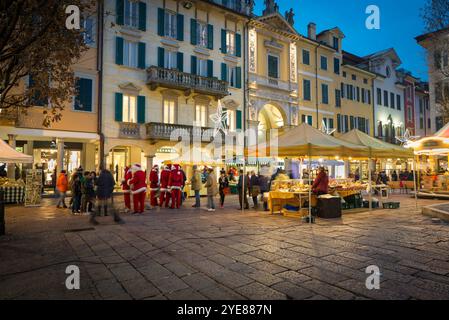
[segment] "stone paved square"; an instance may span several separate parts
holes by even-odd
[[[122,215],[127,224],[116,225],[110,217],[101,217],[99,226],[91,227],[86,216],[73,216],[67,211],[55,208],[53,199],[46,199],[41,208],[6,207],[7,235],[0,238],[0,299],[186,299],[192,300],[215,299],[414,299],[449,299],[449,225],[435,222],[421,214],[421,206],[440,203],[432,200],[420,200],[418,211],[412,198],[398,195],[393,195],[401,204],[401,209],[345,214],[341,220],[319,220],[312,226],[299,220],[252,210],[241,212],[235,207],[236,199],[229,197],[225,208],[212,213],[202,209],[193,209],[189,199],[179,211],[162,209],[148,210],[142,215]],[[65,286],[65,269],[69,264],[80,267],[81,290],[67,290]],[[368,275],[365,271],[370,264],[380,267],[380,290],[367,290],[365,283]],[[116,196],[116,206],[121,207],[120,196]]]

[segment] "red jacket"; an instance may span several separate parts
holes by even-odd
[[[181,189],[183,185],[184,181],[182,172],[179,170],[175,169],[171,171],[169,181],[169,188],[174,189]]]
[[[320,172],[314,182],[312,188],[313,192],[318,193],[318,192],[321,193],[327,194],[328,192],[328,187],[329,181],[328,177],[325,172]]]
[[[126,167],[125,170],[124,179],[122,181],[122,189],[125,193],[129,193],[130,191],[130,187],[128,183],[129,180],[132,179],[132,173],[130,169],[131,168]]]
[[[158,170],[154,169],[152,169],[150,173],[149,179],[150,187],[151,190],[158,190],[159,188],[159,181]]]
[[[144,192],[146,192],[146,188],[147,186],[146,181],[146,177],[145,172],[140,169],[133,169],[134,172],[131,180],[129,180],[128,184],[131,185],[131,192],[132,194],[136,194]]]
[[[167,191],[171,171],[168,169],[163,169],[160,176],[160,185],[161,191]]]

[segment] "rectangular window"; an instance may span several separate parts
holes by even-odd
[[[367,98],[368,104],[371,104],[371,91],[369,90],[367,90]]]
[[[389,103],[388,99],[389,101],[389,96],[388,91],[384,90],[384,106],[388,107],[389,105]]]
[[[340,60],[338,58],[334,58],[334,73],[336,74],[340,74]]]
[[[302,115],[302,123],[306,123],[310,125],[313,125],[313,117],[310,115]]]
[[[393,108],[394,110],[395,106],[395,95],[394,93],[390,93],[391,108]]]
[[[205,23],[198,21],[197,22],[197,45],[207,48],[208,46],[208,25]]]
[[[138,42],[131,42],[127,40],[124,40],[123,45],[123,64],[126,66],[136,68],[138,67]]]
[[[400,95],[397,95],[397,110],[401,110],[402,106],[401,97]]]
[[[302,52],[302,61],[304,65],[310,65],[310,52],[307,50],[303,49]]]
[[[354,81],[358,80],[357,79],[356,75],[352,75],[352,80]]]
[[[165,99],[164,102],[163,118],[163,122],[166,124],[175,124],[175,114],[176,110],[175,109],[175,100],[171,99]]]
[[[309,101],[311,100],[311,84],[310,80],[303,79],[303,96],[304,100]]]
[[[226,33],[226,53],[231,55],[235,55],[236,53],[236,36],[235,32],[227,30]]]
[[[322,70],[328,70],[328,62],[327,64],[328,60],[327,57],[323,56],[322,55],[320,61],[320,66]]]
[[[128,95],[123,94],[123,99],[123,122],[136,123],[137,123],[137,100],[136,96]]]
[[[165,36],[174,39],[178,38],[177,37],[177,14],[167,10],[165,10],[165,20],[164,18],[165,26],[164,28],[165,32]]]
[[[360,102],[360,88],[358,87],[357,86],[356,91],[357,101]]]
[[[228,65],[227,69],[228,71],[228,73],[227,78],[230,86],[236,88],[237,84],[237,73],[236,71],[237,67]]]
[[[337,37],[333,37],[333,48],[337,50],[338,52],[339,48],[339,39]]]
[[[176,69],[178,68],[177,59],[177,52],[172,51],[168,50],[165,50],[164,53],[164,68],[171,69]]]
[[[195,125],[198,126],[203,127],[207,127],[207,106],[203,104],[197,104],[195,107]]]
[[[362,103],[365,103],[366,101],[366,92],[364,88],[362,88],[361,91],[361,95]]]
[[[377,105],[382,105],[382,90],[379,88],[377,88]]]
[[[278,79],[279,77],[279,57],[269,54],[268,57],[268,77]]]
[[[341,107],[341,91],[337,89],[335,91],[335,95],[336,107]]]
[[[74,110],[80,111],[91,112],[93,104],[93,83],[92,79],[78,78],[76,81],[76,89],[77,93],[74,100]]]
[[[208,60],[204,59],[197,58],[197,75],[205,77],[209,76],[208,75]]]
[[[91,46],[95,44],[95,40],[96,28],[94,20],[95,19],[91,17],[87,17],[83,19],[82,23],[83,35],[83,39],[85,44]]]
[[[328,90],[328,86],[327,84],[323,84],[321,85],[322,91],[322,102],[323,104],[327,104],[329,103]]]
[[[124,24],[131,27],[136,28],[138,28],[139,24],[139,2],[137,1],[128,0],[124,0]]]

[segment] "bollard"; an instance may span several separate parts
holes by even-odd
[[[5,210],[4,195],[4,191],[2,190],[0,190],[0,236],[3,235],[5,235]]]

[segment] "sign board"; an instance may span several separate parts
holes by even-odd
[[[26,172],[25,198],[25,207],[29,207],[40,206],[41,204],[42,185],[43,173],[42,169],[27,169]]]

